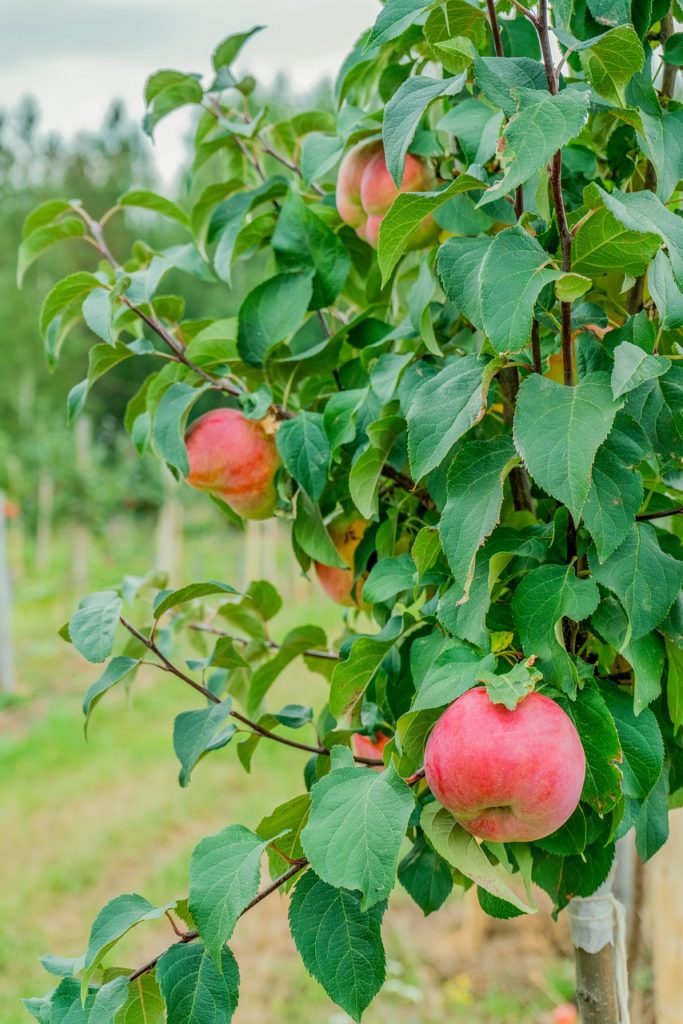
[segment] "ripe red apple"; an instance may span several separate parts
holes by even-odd
[[[427,782],[437,799],[467,831],[480,838],[500,842],[532,841],[551,834],[567,821],[579,803],[585,775],[585,755],[579,736],[571,720],[558,704],[544,695],[532,693],[525,697],[513,712],[491,701],[485,689],[480,687],[468,691],[454,701],[437,722],[428,741],[425,754],[425,770]]]
[[[329,534],[341,558],[350,568],[344,569],[325,565],[319,562],[314,563],[317,576],[324,591],[333,601],[346,606],[353,606],[361,604],[360,598],[364,577],[359,578],[354,591],[353,585],[354,573],[353,569],[355,552],[370,522],[351,515],[338,517],[328,527]]]
[[[579,1018],[578,1011],[575,1005],[571,1003],[564,1003],[555,1007],[551,1014],[551,1018],[552,1024],[579,1024]]]
[[[411,154],[407,154],[401,188],[397,188],[386,166],[383,145],[378,141],[360,143],[348,152],[340,164],[336,192],[336,205],[342,220],[355,229],[357,234],[376,249],[378,244],[380,223],[399,192],[432,190],[435,186],[435,178],[428,164]],[[438,235],[439,229],[432,217],[426,217],[409,238],[408,248],[415,249],[429,245]]]
[[[352,734],[352,744],[353,750],[356,756],[368,758],[381,758],[383,750],[389,741],[389,737],[380,732],[376,732],[372,738],[359,733]],[[376,766],[377,770],[381,770],[380,766]]]
[[[238,514],[248,519],[264,519],[271,516],[277,500],[274,477],[280,462],[274,436],[264,426],[263,422],[248,419],[235,409],[219,408],[199,417],[189,428],[186,439],[190,470],[187,480],[190,485],[221,498]]]

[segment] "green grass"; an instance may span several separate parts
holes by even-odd
[[[98,673],[55,635],[79,597],[68,584],[70,547],[64,539],[56,545],[51,570],[38,580],[27,573],[17,587],[15,629],[20,686],[18,694],[0,704],[0,862],[2,866],[2,914],[0,918],[0,1005],[3,1024],[28,1021],[18,999],[47,991],[53,982],[38,963],[42,953],[76,955],[84,951],[91,922],[102,905],[120,892],[136,891],[158,903],[186,894],[187,863],[194,844],[204,835],[236,821],[252,827],[279,802],[303,790],[302,769],[308,755],[264,742],[257,748],[252,775],[244,774],[231,746],[200,762],[187,789],[177,786],[178,765],[172,747],[172,722],[178,711],[198,706],[198,698],[173,677],[145,669],[128,695],[122,686],[109,694],[95,711],[87,744],[83,738],[81,694]],[[566,990],[570,967],[549,953],[539,969],[540,983],[512,975],[499,985],[495,958],[482,974],[480,958],[470,956],[466,943],[454,941],[461,926],[457,900],[426,922],[401,891],[385,922],[389,981],[365,1017],[367,1024],[437,1024],[446,1019],[458,1024],[543,1024],[552,1005]],[[233,944],[242,971],[242,1000],[236,1024],[257,1024],[277,1018],[285,1024],[341,1024],[345,1019],[303,969],[287,931],[285,899],[275,895],[242,920]],[[215,519],[193,521],[185,553],[184,579],[217,578],[241,584],[243,538],[217,530]],[[93,544],[90,590],[108,586],[125,573],[143,573],[150,564],[149,525],[128,523],[128,529],[114,528],[115,543]],[[317,621],[334,635],[343,625],[339,611],[312,589],[293,584],[297,571],[284,545],[272,556],[287,600],[273,627],[276,638],[299,621]],[[135,930],[116,950],[118,965],[133,966],[166,947],[173,936],[164,920]],[[322,704],[325,682],[297,664],[279,684],[273,700]],[[510,950],[514,950],[515,923],[510,923]],[[216,567],[218,550],[224,571]]]

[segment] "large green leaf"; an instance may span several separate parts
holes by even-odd
[[[522,912],[535,913],[536,907],[521,898],[511,885],[511,876],[501,864],[493,865],[477,840],[457,823],[448,810],[442,807],[434,801],[423,808],[420,823],[428,840],[439,855],[462,874],[489,892],[510,903]]]
[[[446,643],[431,663],[425,666],[413,669],[417,691],[411,711],[444,707],[476,685],[482,674],[495,668],[495,658],[491,655],[481,656],[470,647],[457,641],[450,640]]]
[[[396,636],[389,635],[385,637],[381,635],[375,636],[361,636],[354,641],[348,657],[337,665],[332,676],[330,694],[330,709],[336,718],[343,718],[351,712],[360,697],[372,680],[388,650],[393,646]]]
[[[641,70],[645,59],[643,46],[637,34],[631,25],[623,25],[603,34],[591,46],[581,50],[580,57],[582,67],[594,90],[616,106],[626,106],[625,88],[635,74]]]
[[[478,57],[474,63],[474,68],[476,83],[487,98],[509,118],[514,115],[518,105],[517,89],[547,91],[547,80],[542,62],[524,57]]]
[[[459,93],[466,85],[466,74],[443,80],[420,75],[408,78],[393,95],[385,107],[382,131],[386,166],[398,188],[402,184],[406,155],[420,121],[427,108],[437,99]]]
[[[362,894],[361,909],[366,910],[386,899],[394,886],[400,849],[414,804],[413,793],[391,766],[381,773],[363,768],[336,768],[317,783],[312,790],[312,803],[309,821],[302,833],[302,845],[314,871],[324,881],[338,888],[360,890]]]
[[[106,692],[125,678],[140,664],[140,659],[123,656],[118,656],[113,658],[99,678],[88,688],[83,701],[83,712],[85,716],[84,730],[86,737],[91,714],[94,709]]]
[[[488,362],[474,355],[453,359],[436,375],[423,381],[415,390],[407,413],[409,457],[414,478],[420,479],[440,464],[453,446],[486,412],[488,389],[493,376],[501,365],[495,360]]]
[[[382,219],[379,231],[378,260],[384,284],[388,281],[396,265],[403,254],[411,234],[424,218],[432,214],[454,196],[476,189],[481,190],[482,184],[479,180],[466,174],[462,174],[440,191],[409,193],[401,193],[397,195],[388,211]]]
[[[660,247],[661,241],[658,235],[631,230],[621,224],[608,209],[602,208],[595,211],[578,229],[572,240],[572,269],[581,274],[596,275],[611,271],[616,271],[636,277],[644,273],[650,261]]]
[[[577,701],[563,700],[562,705],[576,727],[582,742],[586,758],[586,774],[581,799],[588,803],[601,815],[612,809],[620,799],[622,774],[619,767],[623,755],[614,721],[598,688],[592,684],[585,687]]]
[[[250,715],[257,715],[261,708],[262,701],[277,678],[293,660],[309,649],[326,649],[326,637],[324,631],[317,625],[296,627],[288,632],[274,656],[260,665],[253,674],[249,690],[247,710]]]
[[[84,236],[86,232],[86,227],[82,218],[76,214],[62,218],[54,223],[42,223],[29,233],[25,234],[19,248],[17,268],[17,284],[20,288],[26,272],[30,265],[43,253],[53,245],[60,241]],[[70,204],[66,204],[66,208],[70,208]]]
[[[439,909],[451,893],[453,885],[452,873],[446,861],[433,850],[420,834],[409,852],[399,864],[398,873],[399,881],[426,916]]]
[[[351,497],[358,511],[366,518],[376,516],[378,511],[378,489],[383,468],[394,444],[404,427],[403,421],[399,416],[389,415],[383,417],[366,427],[369,444],[353,463],[349,477],[349,489]]]
[[[238,1002],[239,994],[239,969],[231,952],[225,946],[221,952],[221,968],[219,972],[208,953],[200,943],[186,944],[177,943],[169,948],[159,959],[156,969],[156,974],[167,1011],[167,1024],[230,1024]]]
[[[472,238],[449,238],[439,249],[437,257],[437,270],[445,293],[463,315],[476,327],[483,328],[483,319],[480,282],[481,267],[492,242],[492,238],[484,236]]]
[[[457,451],[448,474],[447,497],[439,525],[441,543],[456,581],[467,594],[474,569],[475,554],[498,523],[503,499],[503,487],[505,478],[518,459],[511,438],[499,437],[483,441],[468,442]]]
[[[628,621],[625,613],[615,598],[607,597],[599,606],[592,618],[592,623],[599,635],[628,661],[633,669],[634,676],[633,709],[636,716],[649,704],[660,695],[662,675],[664,667],[664,643],[657,633],[649,633],[639,639],[627,642],[628,632]]]
[[[639,347],[627,341],[622,341],[614,351],[614,366],[611,378],[612,391],[615,399],[619,398],[648,380],[661,376],[671,367],[671,361],[665,357],[649,354]]]
[[[412,590],[416,582],[416,567],[411,555],[406,553],[399,555],[380,559],[372,568],[363,586],[362,594],[363,600],[373,604],[387,601],[406,590]]]
[[[620,404],[614,401],[607,374],[595,373],[584,378],[574,387],[567,387],[537,374],[530,375],[520,387],[514,421],[514,437],[516,446],[534,480],[553,497],[567,506],[576,522],[580,520],[590,490],[592,469],[597,451],[608,436]]]
[[[189,461],[185,441],[185,429],[188,416],[193,405],[202,395],[204,388],[195,388],[183,382],[175,382],[165,391],[157,407],[154,418],[153,435],[155,447],[160,456],[186,476],[190,473]]]
[[[284,272],[270,278],[257,285],[246,297],[240,307],[238,319],[238,351],[244,361],[255,366],[262,366],[267,354],[274,345],[285,340],[300,327],[310,304],[313,292],[313,279],[310,272]]]
[[[140,977],[128,985],[128,996],[127,1001],[116,1018],[115,1024],[164,1024],[165,1017],[164,1004],[156,978],[152,973]]]
[[[520,87],[515,91],[521,105],[519,110],[510,120],[503,133],[499,147],[504,174],[502,179],[486,191],[478,205],[483,206],[508,193],[531,177],[537,171],[550,161],[554,153],[579,134],[588,117],[589,92],[568,88],[554,96],[549,93]]]
[[[157,620],[168,611],[185,603],[202,597],[220,594],[237,595],[238,591],[230,585],[214,580],[193,583],[172,591],[161,591],[157,596],[154,603],[154,616]]]
[[[590,616],[595,610],[600,599],[598,588],[592,579],[582,579],[576,576],[573,566],[546,565],[535,569],[522,579],[515,592],[512,603],[513,612],[524,652],[527,657],[536,656],[538,667],[546,681],[573,695],[579,683],[578,669],[558,636],[561,620],[565,617],[578,622]]]
[[[616,595],[626,611],[630,626],[628,641],[639,639],[656,627],[664,617],[678,594],[683,580],[683,564],[662,550],[658,542],[656,530],[649,523],[636,523],[631,528],[625,540],[615,552],[603,563],[599,562],[593,551],[589,552],[589,562],[591,570],[597,581]]]
[[[600,560],[607,558],[624,540],[643,501],[644,493],[642,478],[636,467],[645,454],[634,442],[628,431],[628,419],[620,420],[623,414],[619,413],[615,420],[615,424],[608,438],[598,450],[593,466],[589,491],[583,510],[584,521],[595,543]]]
[[[668,330],[676,329],[683,326],[683,293],[674,278],[670,258],[660,249],[648,270],[648,287],[660,315],[662,327]]]
[[[292,860],[303,858],[303,849],[301,843],[301,833],[308,820],[310,809],[310,793],[305,793],[284,802],[268,815],[263,818],[256,829],[257,835],[264,839],[271,839],[277,835],[277,851],[270,845],[267,851],[271,877],[275,880],[287,867],[282,855]]]
[[[69,634],[71,641],[76,648],[89,662],[101,663],[111,655],[122,606],[122,600],[115,591],[104,591],[91,594],[81,600],[77,609],[69,623]]]
[[[669,808],[666,776],[663,772],[658,782],[643,802],[637,817],[635,825],[636,835],[636,848],[639,856],[645,862],[651,857],[662,847],[669,837]]]
[[[155,920],[165,915],[176,904],[172,902],[160,907],[156,907],[143,897],[137,894],[124,894],[115,898],[105,905],[97,916],[92,926],[89,938],[81,984],[81,991],[84,996],[87,992],[89,982],[101,961],[119,940],[132,928],[145,921]]]
[[[320,413],[301,411],[297,416],[282,423],[276,437],[278,451],[288,472],[306,491],[313,501],[317,501],[321,495],[327,480],[331,455],[330,445],[323,426],[323,419]]]
[[[231,708],[231,697],[218,704],[213,704],[204,709],[182,712],[174,719],[173,742],[175,752],[181,765],[179,780],[181,786],[185,787],[189,784],[193,768],[207,753],[220,749],[229,743],[237,730],[235,724],[228,720]]]
[[[675,731],[679,730],[683,724],[683,649],[666,639],[667,667],[667,707]]]
[[[326,883],[309,870],[297,884],[290,902],[289,920],[292,936],[306,969],[321,984],[332,1000],[357,1022],[380,988],[385,978],[385,956],[381,936],[381,925],[386,906],[385,902],[377,903],[366,911],[362,910],[358,893],[334,887]]]
[[[550,266],[550,257],[543,247],[524,230],[518,227],[511,227],[497,234],[487,249],[481,267],[479,282],[483,327],[494,349],[501,354],[516,353],[525,348],[530,339],[535,304],[543,288],[549,283],[562,277],[562,272]]]
[[[296,193],[292,193],[282,207],[272,239],[272,243],[278,269],[283,272],[294,271],[312,272],[313,276],[313,289],[310,301],[313,309],[330,305],[335,299],[343,286],[350,269],[351,261],[344,244],[314,211]]]
[[[215,834],[203,838],[194,849],[190,863],[189,880],[189,908],[207,951],[220,972],[222,948],[231,936],[239,916],[256,894],[259,886],[261,857],[268,844],[242,825],[232,825]]]
[[[622,752],[620,767],[623,776],[622,791],[625,797],[644,799],[656,785],[661,774],[664,760],[664,744],[657,720],[653,712],[646,708],[636,717],[631,696],[622,692],[612,684],[608,684],[603,687],[602,693],[616,726]]]

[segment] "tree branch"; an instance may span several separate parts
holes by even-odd
[[[678,506],[671,509],[651,512],[646,512],[635,516],[637,521],[646,521],[669,517],[675,515],[683,514],[683,506]]]
[[[250,642],[247,638],[236,636],[212,626],[204,623],[191,623],[188,628],[201,632],[206,632],[221,637],[226,637],[237,643],[245,645]],[[301,653],[305,657],[336,661],[340,661],[340,656],[333,651],[311,649],[307,649]],[[281,645],[274,641],[266,639],[263,643],[270,649],[277,650],[281,649]]]
[[[309,864],[305,857],[293,862],[291,867],[269,885],[258,893],[254,898],[244,909],[238,917],[242,916],[284,885],[288,881]],[[128,977],[129,984],[133,982],[156,967],[159,960],[167,950],[165,950],[131,973]],[[199,931],[193,930],[182,934],[177,944],[188,944],[199,938]]]

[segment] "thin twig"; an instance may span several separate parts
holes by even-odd
[[[293,862],[290,868],[260,892],[244,909],[239,916],[243,915],[263,901],[268,896],[280,888],[300,871],[309,864],[305,857]],[[167,950],[165,950],[131,973],[127,980],[131,983],[155,968],[159,960]],[[184,932],[176,945],[190,943],[199,938],[199,932],[194,930]]]
[[[205,632],[221,637],[225,637],[230,639],[237,643],[245,645],[252,641],[244,637],[235,636],[227,632],[205,623],[190,623],[189,628],[196,631]],[[305,657],[337,661],[340,661],[340,656],[332,651],[311,649],[307,649],[301,653]],[[282,647],[280,644],[271,640],[260,641],[269,649],[278,650]]]
[[[678,506],[671,509],[643,513],[635,516],[637,521],[646,521],[669,517],[675,515],[683,514],[683,506]]]

